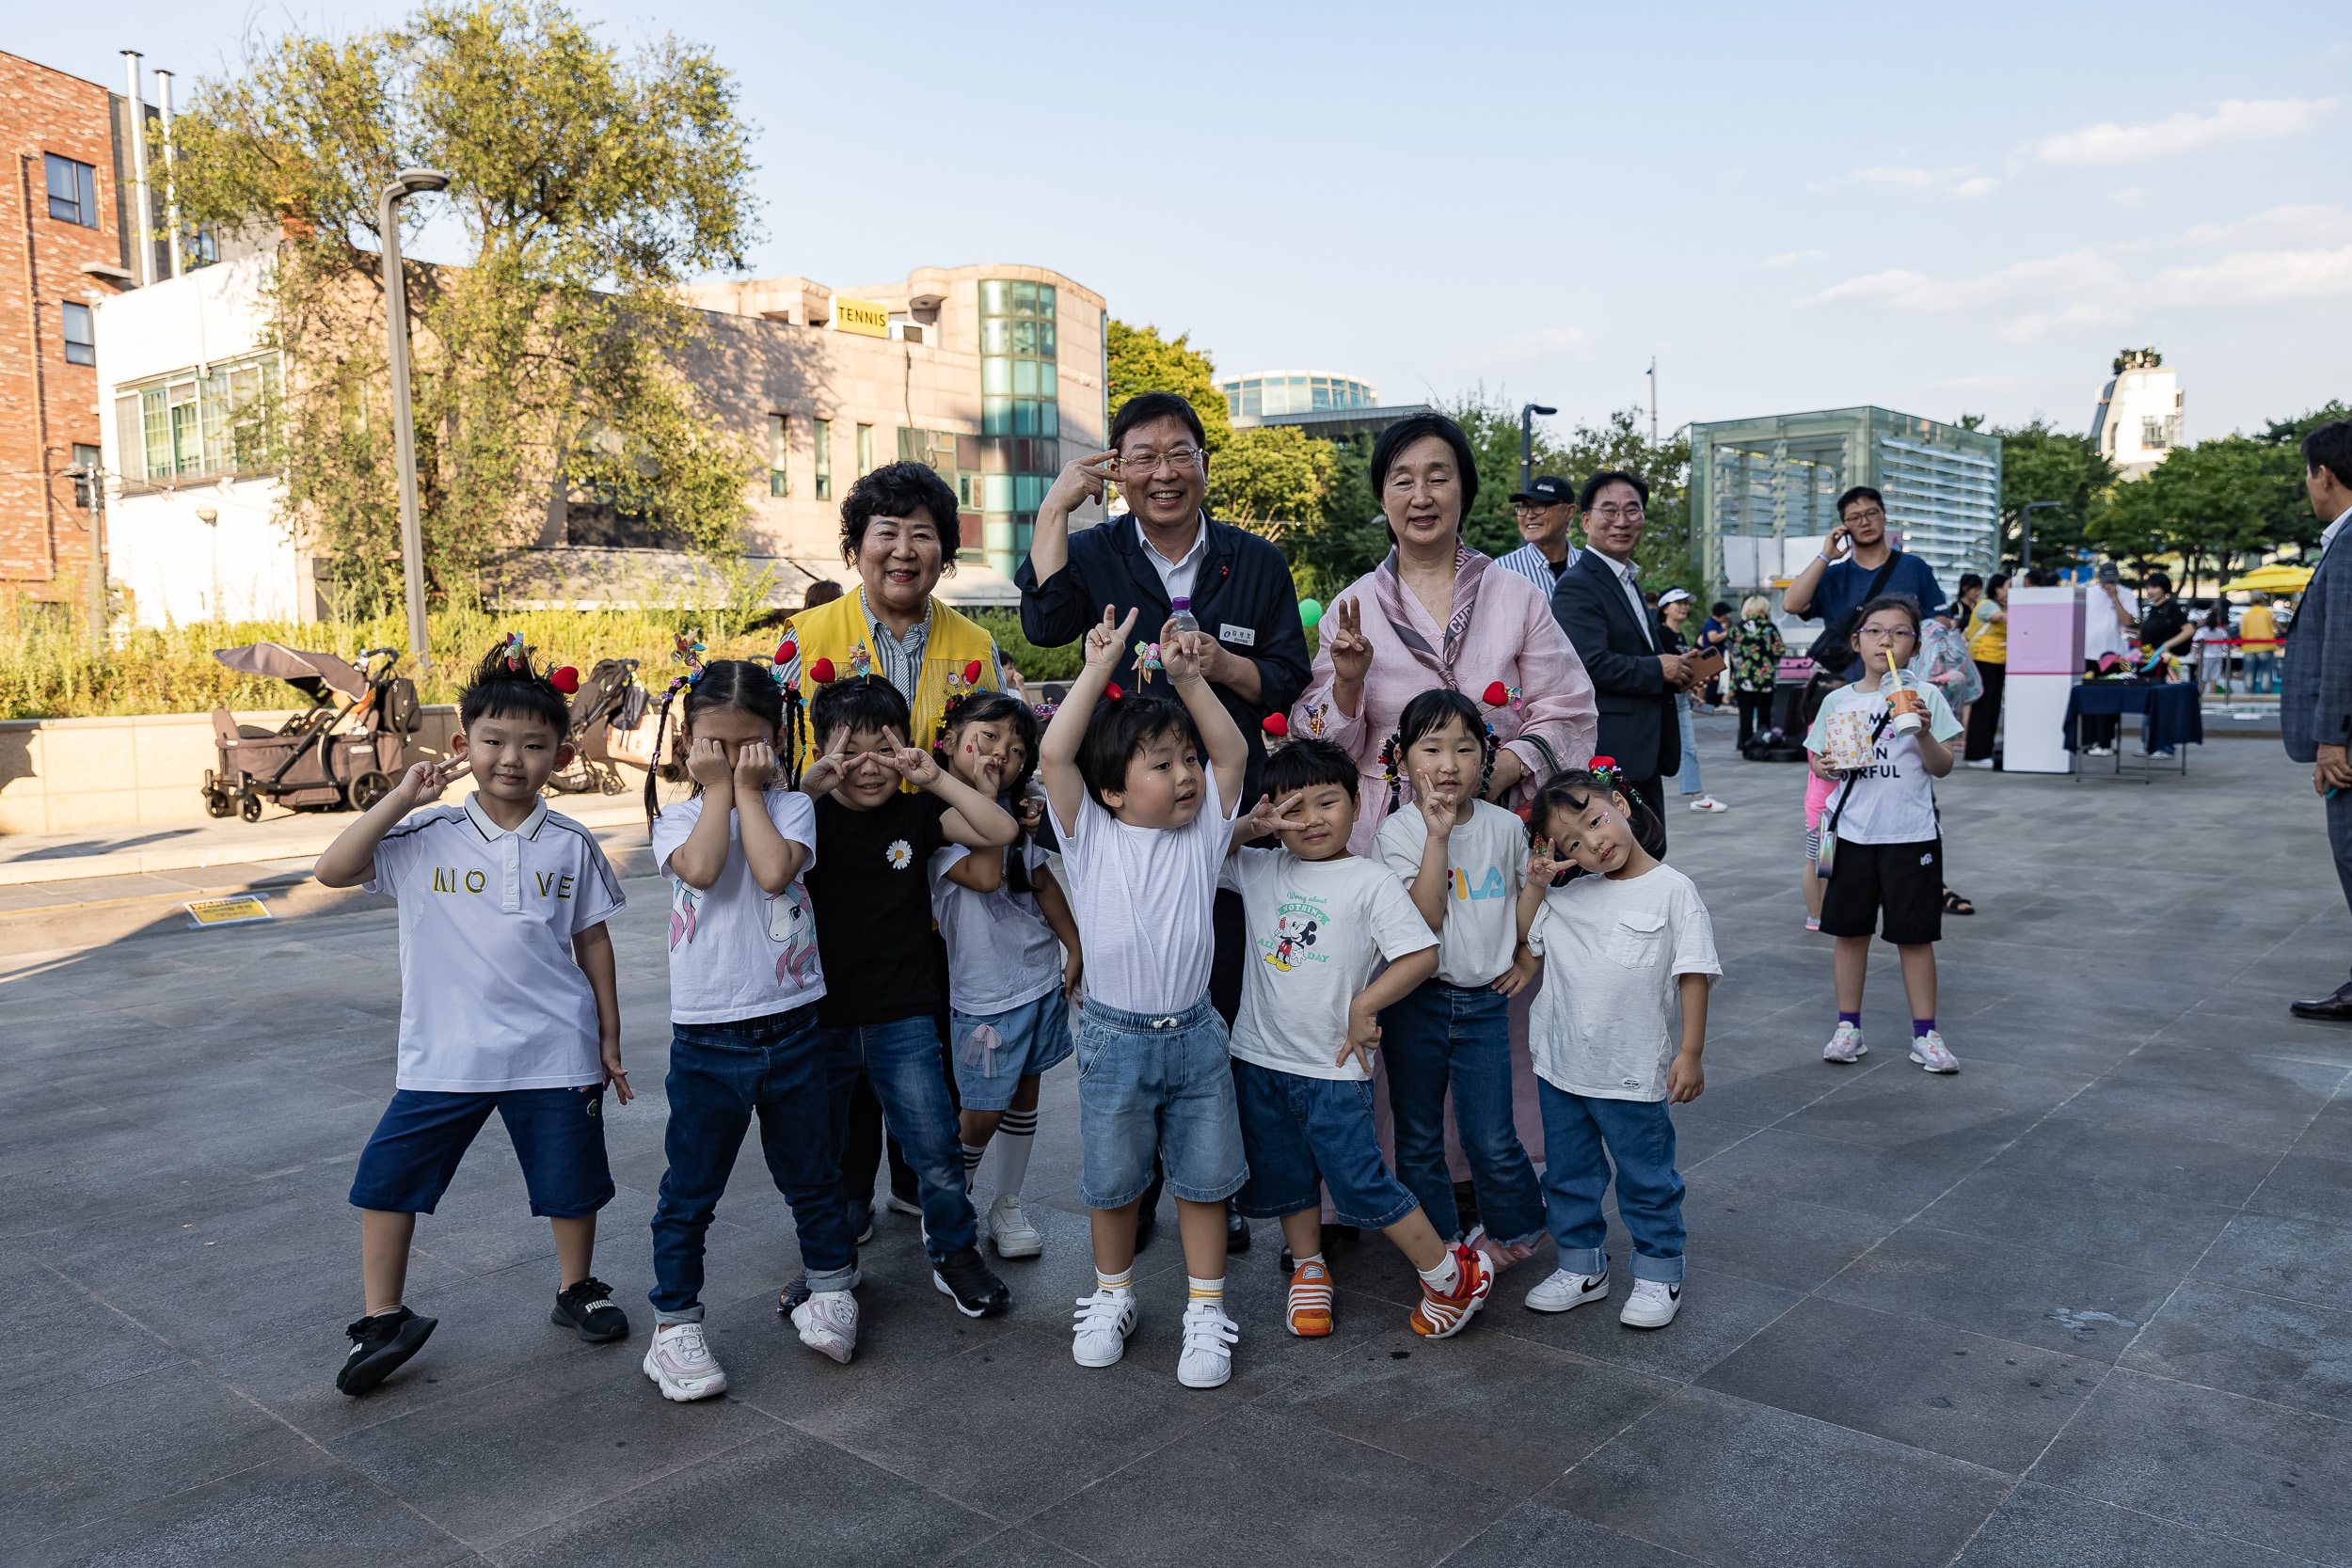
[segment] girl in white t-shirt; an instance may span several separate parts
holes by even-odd
[[[1438,972],[1381,1013],[1384,1064],[1394,1127],[1397,1173],[1444,1240],[1465,1239],[1500,1272],[1533,1253],[1544,1231],[1544,1202],[1531,1159],[1518,1135],[1513,1112],[1509,1002],[1535,974],[1535,961],[1521,949],[1513,913],[1526,866],[1527,833],[1516,815],[1481,799],[1498,746],[1477,705],[1459,691],[1433,688],[1408,702],[1383,753],[1396,801],[1409,785],[1412,809],[1391,809],[1375,838],[1375,856],[1402,879],[1440,944]],[[1460,1144],[1470,1170],[1481,1224],[1464,1239],[1446,1151],[1443,1117],[1450,1096]]]
[[[1043,1239],[1025,1215],[1019,1198],[1035,1136],[1041,1075],[1073,1054],[1068,1004],[1079,988],[1083,963],[1079,937],[1066,896],[1047,867],[1048,854],[1030,838],[1042,805],[1025,798],[1038,751],[1037,719],[1022,700],[979,689],[947,704],[938,746],[950,771],[982,793],[998,792],[1024,821],[1024,833],[1008,848],[977,851],[951,844],[933,851],[928,868],[933,914],[947,952],[951,1058],[961,1102],[961,1141],[969,1187],[993,1138],[996,1142],[995,1197],[985,1212],[985,1229],[1003,1258],[1037,1257]]]
[[[664,696],[655,752],[681,698],[674,753],[696,786],[691,800],[653,812],[652,848],[671,892],[669,951],[674,1034],[666,1080],[668,1164],[653,1222],[656,1330],[643,1367],[669,1400],[712,1398],[728,1386],[702,1330],[705,1238],[755,1113],[771,1176],[789,1201],[811,1294],[790,1313],[803,1343],[843,1364],[851,1359],[857,1338],[856,1253],[830,1116],[831,1082],[815,1015],[825,988],[803,874],[815,863],[814,808],[792,776],[800,701],[766,666],[738,659],[691,665]],[[789,642],[775,662],[789,662]]]
[[[1836,940],[1834,965],[1839,1022],[1822,1054],[1831,1063],[1851,1064],[1867,1052],[1859,1022],[1872,927],[1898,948],[1914,1028],[1911,1059],[1931,1073],[1957,1073],[1958,1064],[1936,1030],[1937,976],[1932,944],[1940,939],[1944,901],[1943,849],[1931,780],[1947,776],[1955,760],[1948,743],[1963,731],[1942,693],[1931,683],[1905,683],[1906,705],[1922,721],[1909,734],[1898,728],[1887,684],[1887,658],[1899,670],[1917,651],[1921,612],[1906,595],[1884,595],[1860,606],[1855,641],[1867,670],[1861,679],[1827,698],[1804,740],[1814,775],[1835,783],[1821,823],[1820,874],[1826,879],[1820,928]]]
[[[1533,1004],[1529,1034],[1545,1133],[1547,1218],[1557,1247],[1558,1269],[1525,1299],[1533,1310],[1563,1312],[1609,1294],[1604,1198],[1614,1167],[1618,1211],[1631,1240],[1634,1284],[1619,1320],[1629,1327],[1661,1328],[1674,1320],[1683,1291],[1683,1182],[1675,1167],[1675,1132],[1668,1106],[1696,1099],[1705,1086],[1702,1064],[1709,979],[1721,974],[1707,911],[1690,879],[1657,859],[1664,845],[1662,827],[1610,768],[1558,774],[1541,789],[1529,819],[1536,841],[1516,913],[1521,938],[1553,973]],[[1555,887],[1555,878],[1572,868],[1582,873]]]

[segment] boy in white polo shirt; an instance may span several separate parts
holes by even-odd
[[[417,1352],[437,1324],[402,1304],[416,1214],[432,1212],[473,1138],[495,1108],[502,1117],[521,1164],[534,1213],[551,1218],[562,1277],[550,1319],[593,1342],[625,1338],[628,1323],[591,1270],[596,1213],[613,1196],[599,1112],[605,1085],[625,1103],[632,1097],[621,1066],[613,955],[604,921],[624,906],[618,880],[588,831],[548,809],[539,790],[569,758],[567,701],[553,684],[533,673],[518,638],[511,638],[485,659],[462,699],[451,762],[420,764],[322,855],[313,873],[325,887],[360,886],[399,899],[403,998],[395,1095],[360,1158],[349,1200],[360,1210],[366,1314],[345,1330],[354,1342],[336,1385],[354,1397],[371,1390]],[[417,812],[469,770],[478,787],[463,803]]]

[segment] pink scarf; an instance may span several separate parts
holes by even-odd
[[[1375,599],[1399,641],[1449,689],[1460,689],[1454,670],[1461,643],[1473,616],[1485,573],[1493,564],[1487,557],[1466,546],[1456,547],[1452,605],[1442,633],[1442,649],[1435,649],[1411,626],[1405,590],[1398,568],[1398,553],[1393,547],[1375,576]]]

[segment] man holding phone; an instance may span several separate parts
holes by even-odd
[[[1935,612],[1946,597],[1928,563],[1894,547],[1886,535],[1887,518],[1882,492],[1868,486],[1853,486],[1841,495],[1837,502],[1838,525],[1828,533],[1821,552],[1799,573],[1783,596],[1783,610],[1802,619],[1820,619],[1824,624],[1823,643],[1836,643],[1831,633],[1845,633],[1846,645],[1822,647],[1814,656],[1820,667],[1844,680],[1857,679],[1863,673],[1860,656],[1851,646],[1853,612],[1861,604],[1883,594],[1900,594],[1916,600],[1923,616]]]

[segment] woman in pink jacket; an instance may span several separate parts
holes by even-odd
[[[1441,415],[1426,414],[1400,421],[1384,432],[1372,457],[1371,478],[1396,544],[1389,558],[1341,594],[1325,619],[1310,686],[1289,718],[1292,735],[1328,736],[1354,756],[1362,777],[1359,815],[1349,847],[1367,855],[1391,800],[1381,752],[1409,700],[1433,687],[1451,687],[1486,706],[1490,725],[1501,744],[1486,798],[1510,809],[1521,809],[1552,771],[1585,766],[1595,748],[1598,719],[1593,686],[1540,590],[1460,542],[1460,524],[1479,487],[1470,446],[1457,424]]]

